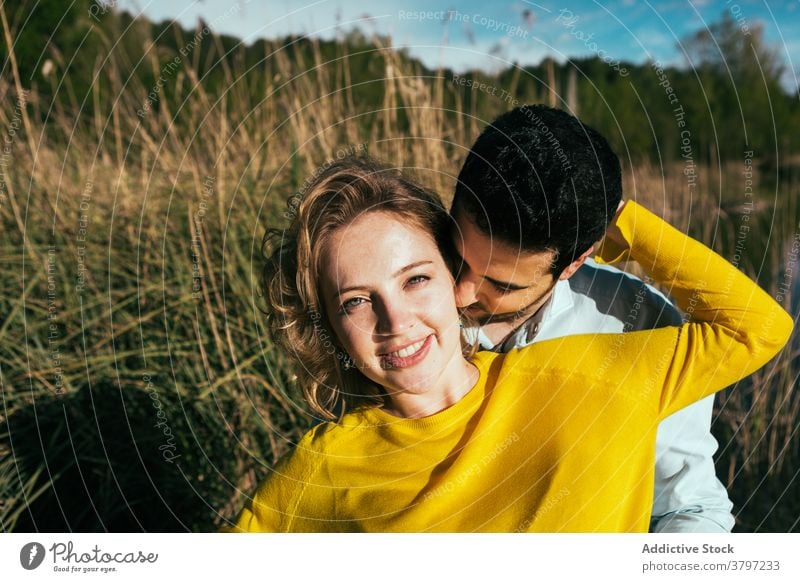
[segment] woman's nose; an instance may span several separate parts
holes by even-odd
[[[404,332],[413,327],[416,320],[416,316],[410,305],[400,301],[383,301],[378,303],[378,333],[389,335],[396,335]]]

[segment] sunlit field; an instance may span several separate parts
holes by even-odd
[[[26,65],[9,50],[0,83],[3,142],[0,208],[0,522],[4,531],[213,531],[234,515],[268,469],[312,423],[300,401],[289,360],[269,343],[257,282],[264,229],[284,225],[303,183],[320,168],[345,155],[365,152],[406,169],[449,201],[459,169],[474,138],[493,117],[513,107],[509,100],[461,85],[448,70],[428,70],[389,45],[391,40],[366,34],[325,44],[301,38],[265,43],[259,57],[232,49],[230,38],[126,19],[110,11],[92,37],[93,55],[77,80],[68,54],[44,55],[33,83],[19,70]],[[796,316],[800,302],[800,174],[788,150],[776,158],[763,148],[738,147],[735,156],[697,145],[682,159],[679,140],[669,153],[621,129],[611,139],[622,159],[626,197],[638,200],[733,261]],[[791,344],[763,370],[718,395],[712,429],[718,440],[717,473],[732,495],[738,531],[800,531],[800,458],[798,381],[800,345],[796,332]],[[603,88],[570,78],[563,67],[545,67],[542,80],[519,68],[485,79],[522,101],[574,106],[580,116],[604,117]],[[666,97],[654,74],[651,89],[633,109],[664,108]]]

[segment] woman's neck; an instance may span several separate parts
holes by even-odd
[[[459,357],[453,364],[455,368],[444,374],[441,386],[434,390],[429,390],[422,393],[398,393],[385,397],[384,412],[403,418],[421,418],[433,415],[459,402],[478,382],[480,374],[477,368],[463,357]]]

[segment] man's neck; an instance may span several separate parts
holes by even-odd
[[[481,326],[481,330],[486,338],[491,342],[492,346],[496,346],[506,339],[509,336],[526,320],[522,319],[514,319],[516,320],[503,321],[495,323],[493,322],[488,323]]]

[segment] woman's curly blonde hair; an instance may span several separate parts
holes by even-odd
[[[267,305],[265,309],[272,338],[297,362],[297,375],[306,401],[315,413],[328,420],[334,420],[357,408],[382,404],[384,391],[355,368],[347,366],[348,356],[341,348],[333,333],[320,296],[320,259],[324,244],[334,231],[368,212],[392,213],[430,234],[447,260],[451,257],[449,230],[450,218],[438,195],[422,187],[398,171],[364,156],[343,159],[330,165],[313,178],[301,200],[291,205],[292,222],[287,229],[268,229],[262,247],[264,262],[261,283]]]

